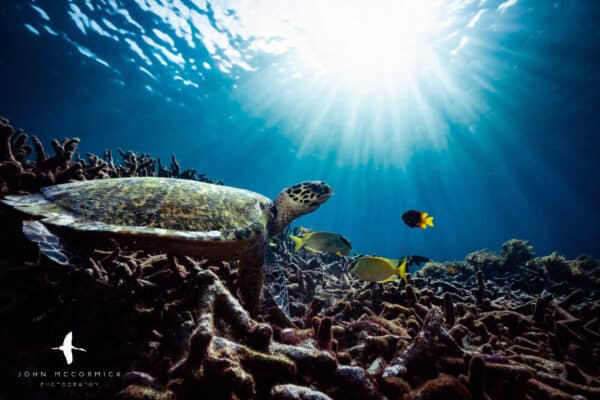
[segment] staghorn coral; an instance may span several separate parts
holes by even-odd
[[[443,306],[446,325],[451,328],[454,324],[455,322],[455,318],[454,305],[451,294],[447,292],[446,292],[443,297]]]
[[[120,391],[116,396],[117,399],[122,400],[174,400],[175,396],[173,392],[167,391],[161,391],[147,386],[133,385],[129,385]]]
[[[129,151],[118,150],[123,162],[119,165],[115,164],[111,150],[106,150],[102,157],[90,153],[86,154],[87,161],[80,158],[77,152],[80,142],[79,138],[67,138],[60,141],[56,140],[51,140],[53,155],[48,155],[41,141],[35,136],[30,137],[23,131],[14,129],[7,119],[0,117],[0,195],[37,192],[43,187],[77,180],[137,176],[161,176],[177,178],[198,180],[222,185],[222,181],[213,180],[204,174],[197,174],[194,169],[181,170],[179,163],[173,154],[169,167],[162,166],[159,159],[154,158],[148,154],[139,154]],[[34,159],[29,158],[35,153]],[[31,140],[31,145],[27,144]]]
[[[466,386],[462,384],[459,380],[451,376],[446,375],[442,375],[434,379],[428,381],[409,396],[408,398],[412,400],[470,400],[471,396],[469,391]]]
[[[65,139],[61,141],[55,140],[51,142],[55,155],[48,156],[38,137],[32,136],[33,147],[26,144],[29,138],[27,134],[20,130],[15,130],[6,118],[0,118],[0,195],[15,193],[34,193],[44,186],[68,182],[72,180],[80,180],[84,178],[81,166],[72,160],[74,154],[79,144],[79,138]],[[35,147],[36,155],[35,160],[28,159]]]
[[[116,248],[94,253],[78,273],[68,278],[52,273],[52,280],[75,279],[87,282],[75,296],[98,298],[109,296],[101,308],[122,300],[135,306],[110,315],[112,326],[131,326],[122,335],[147,339],[149,344],[123,353],[123,361],[135,358],[135,374],[115,390],[114,394],[133,396],[143,393],[159,398],[191,399],[195,393],[211,391],[218,398],[296,398],[309,394],[318,398],[352,398],[369,399],[384,395],[390,398],[437,398],[444,395],[465,398],[506,398],[527,391],[533,395],[556,393],[593,395],[598,373],[590,359],[599,345],[597,339],[584,330],[594,327],[593,315],[579,305],[587,301],[587,294],[580,290],[555,297],[534,297],[515,289],[506,297],[508,291],[493,279],[486,281],[486,295],[493,299],[486,310],[476,305],[468,294],[473,284],[456,276],[448,286],[433,282],[417,281],[400,292],[394,283],[383,285],[341,280],[316,266],[291,275],[290,284],[295,284],[307,274],[321,274],[321,291],[328,297],[320,298],[318,306],[306,307],[301,319],[313,314],[311,329],[283,328],[262,322],[270,319],[266,314],[252,320],[231,293],[235,288],[235,271],[226,263],[214,264],[206,261],[147,254]],[[534,328],[534,314],[550,326],[556,326],[556,343],[566,361],[557,361],[550,336]],[[584,351],[572,349],[573,335],[585,337],[592,344]],[[440,312],[452,300],[455,318],[451,331],[445,332],[448,311]],[[307,301],[308,284],[291,293],[292,301]],[[49,312],[41,321],[53,321],[55,313]],[[101,320],[95,311],[94,324]],[[89,312],[89,303],[81,307]]]
[[[486,368],[485,361],[480,357],[475,357],[471,358],[469,365],[468,376],[468,384],[469,390],[473,400],[483,400],[485,395],[484,393],[485,383],[485,378]]]
[[[321,392],[306,387],[290,384],[285,385],[280,385],[274,386],[271,390],[270,395],[270,399],[275,400],[331,400],[331,398],[325,394]]]

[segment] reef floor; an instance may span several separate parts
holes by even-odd
[[[404,281],[381,284],[358,281],[347,272],[351,257],[293,251],[293,245],[286,236],[276,237],[272,261],[287,274],[292,328],[275,305],[266,303],[253,319],[238,302],[238,273],[234,263],[172,256],[135,250],[116,243],[83,255],[79,268],[58,267],[39,255],[36,249],[19,237],[2,213],[0,268],[0,362],[0,398],[7,399],[420,399],[600,399],[600,261],[583,256],[571,261],[555,253],[537,258],[527,241],[512,239],[502,245],[500,252],[476,251],[463,260],[443,263],[431,262]],[[85,162],[76,156],[77,138],[51,142],[55,154],[48,156],[39,141],[13,129],[6,120],[0,120],[0,195],[37,192],[43,186],[78,179],[154,175],[212,180],[191,170],[181,171],[175,156],[169,168],[150,156],[121,151],[122,163],[116,166],[109,151],[102,158],[89,153]],[[73,345],[84,347],[86,352],[74,351],[74,363],[66,366],[62,353],[51,348],[60,344],[68,331],[73,333]]]

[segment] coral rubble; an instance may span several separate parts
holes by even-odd
[[[78,355],[82,367],[119,369],[122,375],[92,390],[67,389],[46,393],[51,398],[188,399],[209,395],[215,399],[539,399],[600,399],[600,261],[585,256],[571,261],[555,253],[535,258],[533,248],[525,241],[513,239],[503,244],[500,254],[482,251],[469,254],[464,261],[431,262],[410,276],[409,285],[401,281],[382,284],[358,281],[347,273],[352,257],[293,250],[293,243],[283,234],[272,242],[272,262],[287,273],[292,327],[283,323],[280,315],[267,302],[253,319],[236,298],[240,279],[234,263],[222,262],[126,249],[117,244],[82,255],[77,269],[60,268],[20,247],[11,248],[22,256],[0,253],[0,352],[3,356],[0,373],[10,377],[22,369],[53,364],[62,355],[42,350],[61,340],[66,330],[75,329],[77,343],[87,345],[88,353]],[[46,185],[76,179],[98,179],[116,176],[153,175],[206,179],[191,170],[181,172],[176,158],[168,169],[148,155],[122,151],[123,164],[116,166],[109,151],[100,157],[89,154],[86,162],[74,158],[79,140],[53,141],[54,155],[48,156],[38,139],[32,138],[33,148],[26,145],[28,135],[12,129],[5,119],[0,124],[0,182],[2,194],[34,192]],[[39,389],[22,381],[0,387],[0,397],[39,395]],[[36,148],[36,160],[32,161],[26,157]]]

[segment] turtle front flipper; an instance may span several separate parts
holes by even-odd
[[[290,318],[288,284],[286,273],[282,266],[277,263],[275,257],[274,251],[267,247],[264,267],[265,275],[265,284],[272,299],[275,304],[285,315],[288,320]]]
[[[45,225],[38,221],[23,221],[22,232],[27,239],[38,246],[40,252],[50,260],[60,265],[69,266],[73,265],[73,256],[70,252],[66,250],[61,239],[56,235],[48,230],[48,229]]]
[[[246,247],[239,260],[239,287],[241,299],[246,309],[251,316],[255,316],[260,302],[264,279],[265,245],[265,239],[263,235],[254,243]]]
[[[283,327],[290,328],[298,328],[291,319],[289,307],[288,283],[287,279],[286,272],[282,266],[277,264],[269,254],[273,252],[267,248],[267,256],[264,268],[265,270],[265,290],[263,292],[263,306],[270,316],[269,320]]]
[[[282,267],[275,262],[273,252],[267,248],[265,254],[265,246],[252,247],[240,258],[239,271],[239,296],[250,315],[255,317],[259,310],[266,311],[277,324],[283,327],[297,328],[290,318],[289,309],[289,302],[287,286],[287,278]]]

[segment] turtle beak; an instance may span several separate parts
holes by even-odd
[[[334,192],[332,191],[329,193],[321,196],[321,198],[324,200],[322,201],[326,201],[334,195]]]
[[[320,189],[318,192],[318,198],[323,201],[323,202],[328,200],[334,193],[333,189],[329,185],[324,182],[320,182]]]

